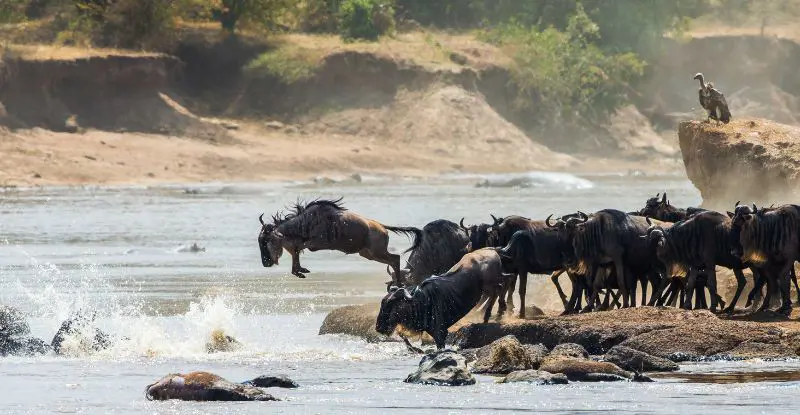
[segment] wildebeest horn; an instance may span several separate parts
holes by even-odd
[[[259,216],[259,220],[263,227],[265,224],[263,220],[264,213],[263,213]]]
[[[390,276],[394,276],[394,274],[390,266],[391,265],[387,265],[387,272]]]
[[[581,211],[577,211],[577,213],[582,217],[580,218],[584,221],[588,220],[588,215]]]
[[[665,192],[662,196],[662,203],[667,203],[667,192]]]
[[[658,195],[655,196],[656,199],[660,197],[660,192],[656,194]]]
[[[652,223],[649,217],[646,216],[645,218],[648,225],[652,226]]]
[[[735,207],[738,207],[739,206],[741,201],[737,201],[735,205]]]
[[[494,222],[493,224],[495,225],[499,225],[498,224],[503,221],[498,219],[492,214],[490,214]]]
[[[550,223],[551,217],[552,219],[553,214],[551,214],[546,218],[545,222],[548,227],[555,227],[555,225],[553,225]]]
[[[758,210],[756,205],[754,202],[752,205],[753,209],[753,213],[757,213]]]
[[[459,224],[465,231],[467,228],[464,224],[464,219],[466,218],[462,217],[459,223]]]

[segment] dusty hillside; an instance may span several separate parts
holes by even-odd
[[[800,185],[798,178],[800,171],[800,128],[761,119],[736,119],[729,124],[720,126],[696,121],[680,123],[679,140],[688,177],[701,192],[705,206],[719,210],[731,210],[736,201],[755,202],[760,205],[784,202],[796,202]]]

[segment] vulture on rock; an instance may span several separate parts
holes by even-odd
[[[695,80],[699,80],[700,84],[699,93],[699,100],[702,107],[707,111],[708,115],[707,123],[713,118],[717,123],[721,122],[726,124],[730,122],[731,116],[725,97],[719,90],[715,89],[711,82],[705,83],[703,73],[697,73],[694,77]]]

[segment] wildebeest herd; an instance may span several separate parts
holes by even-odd
[[[544,220],[532,220],[522,216],[491,217],[492,222],[468,226],[442,219],[430,222],[421,229],[414,227],[391,227],[363,217],[346,209],[340,199],[295,204],[289,213],[273,215],[271,223],[259,218],[262,225],[258,240],[264,267],[276,266],[284,248],[292,254],[292,274],[302,278],[309,272],[298,263],[301,250],[336,250],[384,263],[391,278],[376,324],[377,331],[390,334],[398,324],[430,334],[441,349],[449,327],[477,307],[485,303],[484,322],[489,320],[494,303],[498,301],[498,317],[513,305],[513,295],[518,282],[520,303],[519,317],[524,319],[527,274],[550,274],[563,303],[565,314],[603,310],[615,307],[634,307],[638,304],[654,306],[667,305],[732,312],[746,284],[743,269],[750,269],[755,283],[747,298],[747,307],[755,307],[761,299],[760,311],[768,309],[779,292],[779,314],[791,312],[790,281],[798,288],[793,263],[800,258],[800,205],[761,207],[736,204],[733,212],[721,213],[700,208],[678,208],[670,204],[665,192],[647,200],[642,209],[631,213],[609,208],[588,214],[579,211],[554,218],[552,214]],[[414,236],[406,266],[400,269],[400,256],[388,252],[388,231]],[[731,269],[736,277],[737,290],[728,304],[718,295],[717,266]],[[557,280],[566,273],[573,290],[568,297]]]

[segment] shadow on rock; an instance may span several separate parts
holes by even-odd
[[[458,353],[449,350],[445,350],[437,353],[427,355],[423,357],[416,372],[408,375],[404,382],[411,383],[446,386],[455,386],[472,385],[476,383],[474,376],[467,370],[466,359]]]
[[[217,375],[207,372],[192,372],[187,374],[169,374],[146,388],[146,399],[151,400],[169,400],[173,399],[189,401],[274,401],[278,399],[256,387],[240,383],[231,382]]]

